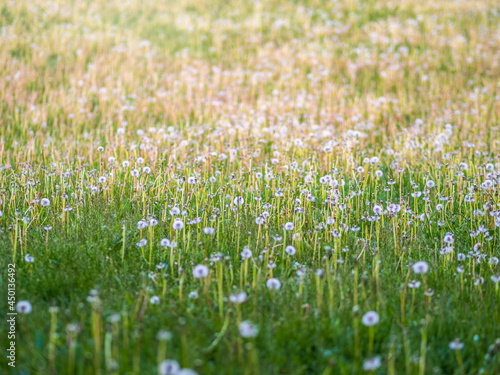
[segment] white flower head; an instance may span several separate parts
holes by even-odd
[[[237,205],[243,205],[245,201],[243,197],[241,196],[239,196],[234,199],[234,204]]]
[[[362,318],[362,323],[366,326],[372,326],[376,325],[379,321],[379,316],[377,312],[373,311],[368,311],[370,312],[365,313]]]
[[[180,219],[175,219],[172,224],[173,229],[178,230],[182,230],[184,227],[184,222]]]
[[[195,266],[193,270],[193,276],[198,279],[207,277],[209,274],[209,269],[206,265],[200,264],[196,266]]]
[[[416,261],[412,266],[413,271],[418,274],[424,274],[428,272],[429,267],[426,261]]]
[[[266,285],[268,289],[277,290],[278,290],[281,288],[281,284],[280,280],[279,280],[275,278],[271,278],[267,280]]]
[[[32,312],[32,306],[30,302],[26,300],[22,300],[17,303],[16,308],[17,312],[21,313],[22,314],[28,314]]]
[[[449,348],[453,350],[459,350],[463,349],[464,345],[459,339],[456,339],[449,343]]]
[[[180,369],[180,366],[177,361],[173,360],[164,360],[159,366],[159,367],[158,371],[159,375],[177,375]]]
[[[244,321],[240,323],[239,328],[240,335],[245,338],[251,338],[257,336],[258,332],[258,328],[250,322],[248,321]]]
[[[381,366],[381,359],[379,356],[375,356],[377,357],[370,358],[364,361],[363,365],[363,369],[366,371],[373,371],[377,369]]]
[[[160,297],[158,296],[152,296],[150,299],[150,303],[154,305],[159,304],[160,300]]]

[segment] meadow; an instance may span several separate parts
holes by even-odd
[[[333,374],[500,374],[500,6],[497,1],[271,0],[125,0],[47,1],[6,0],[0,3],[0,322],[0,374],[80,375]],[[7,357],[11,342],[8,319],[15,314],[15,360]]]

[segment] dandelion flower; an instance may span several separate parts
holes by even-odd
[[[209,274],[209,270],[207,266],[202,264],[195,266],[193,270],[193,276],[198,279],[207,277]]]
[[[378,356],[371,358],[364,361],[363,365],[363,369],[366,371],[373,371],[377,369],[381,366],[381,358]]]
[[[277,290],[278,290],[281,288],[281,284],[280,280],[279,280],[275,278],[271,278],[267,280],[266,285],[268,289]]]
[[[159,304],[160,300],[160,297],[158,296],[152,296],[150,299],[150,303],[154,305]]]
[[[239,292],[241,293],[232,294],[229,299],[230,299],[231,302],[238,304],[245,302],[247,299],[247,294],[244,292]]]
[[[173,360],[164,360],[159,366],[158,371],[159,375],[175,375],[179,374],[180,366],[177,361]]]
[[[296,254],[296,250],[294,246],[289,245],[289,246],[286,247],[285,251],[288,255],[292,256]]]
[[[173,229],[178,230],[182,230],[184,227],[184,222],[180,219],[175,219],[172,225]]]
[[[239,328],[240,335],[245,338],[251,338],[257,336],[258,332],[258,331],[257,327],[250,322],[248,321],[244,321],[240,323]]]
[[[379,316],[377,312],[373,311],[368,311],[370,312],[365,313],[362,318],[362,323],[366,326],[371,326],[376,325],[379,321]]]
[[[413,271],[418,274],[424,274],[428,272],[429,267],[427,263],[428,262],[422,261],[417,261],[419,262],[415,262],[412,266]]]
[[[21,313],[22,314],[28,314],[32,312],[32,306],[30,302],[26,300],[22,300],[17,303],[16,308],[17,312]]]
[[[449,348],[453,350],[459,350],[463,349],[464,345],[459,339],[456,339],[449,343]]]

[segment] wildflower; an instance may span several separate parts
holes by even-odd
[[[448,244],[452,244],[454,242],[454,238],[453,234],[449,233],[445,235],[443,239],[443,242]]]
[[[429,268],[428,264],[424,261],[419,261],[415,263],[412,266],[413,271],[418,274],[423,274],[427,273]]]
[[[239,304],[245,302],[247,299],[247,294],[244,292],[239,292],[241,293],[233,294],[230,297],[230,301],[234,303]]]
[[[382,206],[381,206],[377,204],[375,204],[372,209],[373,211],[376,215],[380,215],[383,214],[383,210]]]
[[[426,182],[426,186],[430,189],[434,187],[435,186],[435,182],[433,180],[429,180]]]
[[[181,212],[179,208],[177,207],[173,207],[170,211],[170,215],[175,216],[180,214]]]
[[[16,308],[17,312],[21,313],[22,314],[28,314],[32,312],[32,306],[30,302],[25,300],[22,300],[17,303]]]
[[[160,341],[167,341],[171,339],[172,337],[172,336],[171,332],[165,330],[161,330],[157,333],[156,338]]]
[[[421,284],[419,281],[413,281],[408,283],[408,287],[414,289],[418,288]]]
[[[373,311],[368,311],[370,312],[365,313],[362,318],[362,323],[366,326],[371,326],[376,325],[379,321],[379,316],[377,312]]]
[[[243,259],[247,259],[252,257],[252,251],[247,247],[245,247],[241,253],[242,260]]]
[[[197,299],[198,297],[198,293],[195,291],[193,291],[189,293],[188,297],[191,299]]]
[[[397,204],[390,204],[387,208],[388,211],[395,214],[401,211],[401,205]]]
[[[492,181],[488,179],[489,180],[486,180],[481,184],[482,188],[486,190],[492,187],[493,186],[493,182]]]
[[[425,296],[426,296],[430,297],[434,295],[434,290],[433,290],[429,288],[424,292]]]
[[[35,259],[35,258],[28,254],[26,254],[24,258],[27,263],[33,263]]]
[[[494,283],[496,283],[500,282],[500,275],[493,275],[492,274],[491,279]]]
[[[247,338],[251,338],[257,336],[258,332],[258,330],[256,326],[254,326],[251,322],[247,321],[244,321],[240,323],[239,328],[239,332],[242,337]]]
[[[373,371],[377,369],[381,366],[381,358],[378,356],[371,358],[364,361],[363,365],[363,369],[366,371]]]
[[[214,228],[206,227],[204,229],[204,233],[208,235],[214,234],[215,233],[215,229]]]
[[[209,274],[209,270],[207,266],[202,264],[195,266],[193,270],[193,276],[198,279],[207,277]]]
[[[197,375],[197,374],[194,370],[187,368],[183,368],[185,369],[181,369],[174,374],[176,375]]]
[[[142,247],[146,246],[148,241],[146,240],[148,239],[142,239],[136,244],[138,247]]]
[[[40,204],[44,207],[48,207],[50,204],[50,200],[46,198],[42,198],[40,202]]]
[[[141,220],[137,223],[137,227],[140,231],[141,230],[147,227],[150,224],[145,220]]]
[[[463,349],[464,345],[459,339],[456,339],[449,343],[449,348],[453,350],[459,350]]]
[[[184,228],[184,224],[182,220],[180,219],[175,219],[172,225],[173,229],[178,230],[180,230]]]
[[[255,219],[255,223],[258,225],[262,225],[266,222],[265,221],[264,217],[260,216]]]
[[[244,203],[244,198],[240,196],[238,198],[237,196],[234,200],[234,204],[237,205],[243,205]]]
[[[150,299],[150,303],[154,305],[159,304],[160,300],[160,297],[158,296],[152,296]]]
[[[479,277],[478,276],[474,282],[475,287],[476,286],[480,285],[484,283],[484,278],[480,276]]]
[[[291,222],[287,222],[284,226],[285,229],[289,231],[294,229],[294,224]]]
[[[278,290],[281,288],[281,284],[280,280],[279,280],[275,278],[271,278],[267,280],[266,285],[268,289],[277,290]]]
[[[290,245],[285,248],[285,252],[289,255],[292,256],[296,254],[296,250],[294,246],[293,246]]]
[[[179,373],[180,367],[177,361],[173,360],[164,360],[159,366],[158,371],[159,375],[176,375]]]

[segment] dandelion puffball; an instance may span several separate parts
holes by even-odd
[[[279,290],[281,287],[281,283],[278,279],[274,278],[271,278],[267,280],[266,285],[268,289],[277,290]]]
[[[379,316],[377,312],[373,311],[368,311],[370,312],[365,313],[362,318],[362,323],[366,326],[371,326],[376,325],[379,321]]]
[[[22,300],[17,303],[16,308],[17,312],[21,313],[22,314],[28,314],[32,312],[32,306],[30,302],[25,300]]]
[[[195,266],[193,270],[193,276],[198,279],[207,277],[209,274],[209,270],[207,266],[202,264]]]
[[[429,267],[427,263],[428,262],[422,261],[417,261],[419,262],[415,262],[412,266],[413,271],[418,274],[424,274],[428,272]]]

